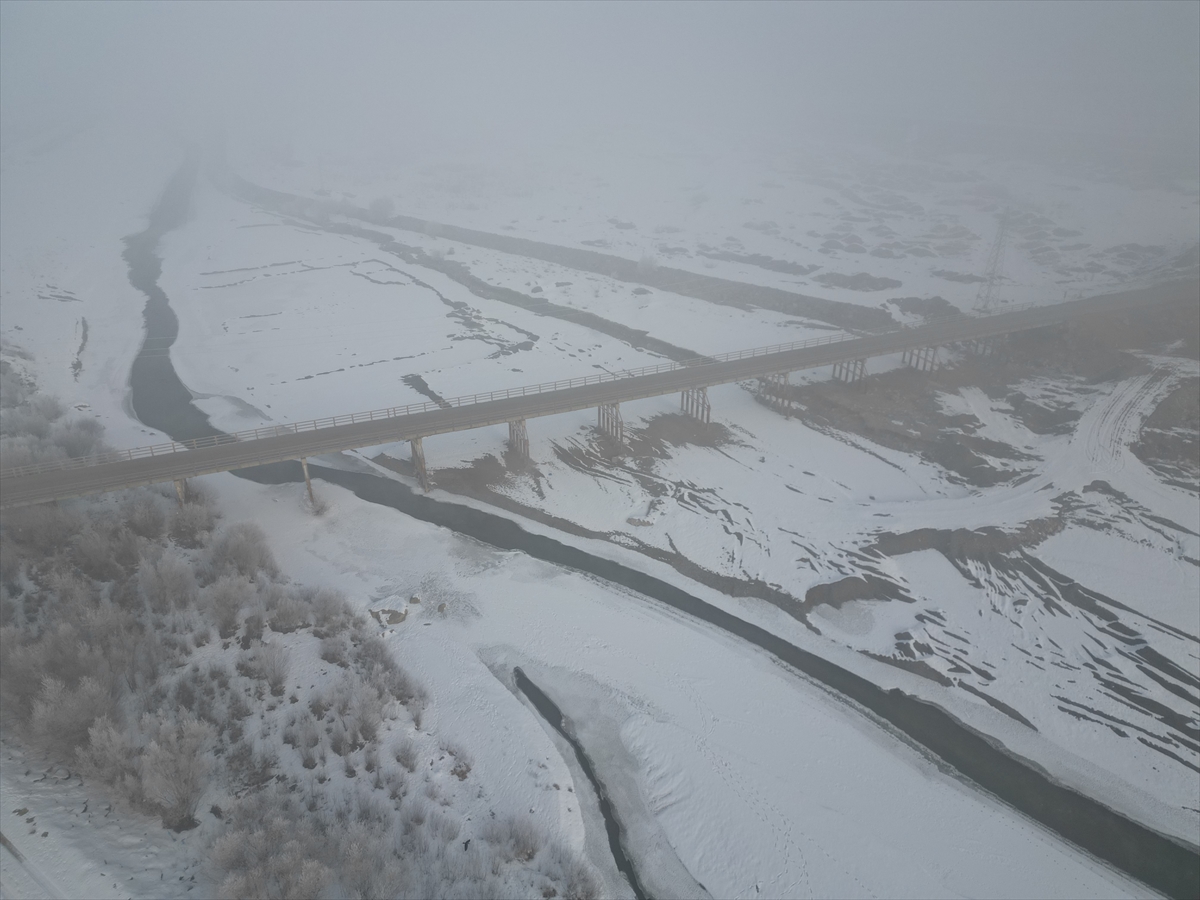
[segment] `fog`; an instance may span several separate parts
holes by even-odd
[[[983,3],[605,4],[31,3],[8,0],[0,7],[3,134],[5,144],[100,116],[150,117],[193,137],[223,133],[341,145],[528,151],[538,145],[584,143],[598,136],[635,145],[719,147],[745,144],[785,149],[797,140],[844,136],[888,137],[950,148],[1056,148],[1131,164],[1194,172],[1200,145],[1200,5],[1193,3]]]

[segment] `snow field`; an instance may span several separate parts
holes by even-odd
[[[435,691],[436,727],[455,718],[481,769],[521,770],[508,731],[492,731],[500,720],[534,746],[548,740],[530,711],[501,689],[480,653],[494,660],[502,647],[536,663],[553,697],[569,717],[579,707],[581,723],[597,703],[620,724],[620,740],[639,763],[639,787],[685,867],[715,896],[799,896],[892,891],[899,882],[915,895],[949,896],[992,884],[1000,895],[1118,894],[1137,889],[1068,851],[1045,833],[956,783],[901,746],[862,738],[863,725],[840,704],[733,639],[564,570],[511,553],[500,553],[365,503],[330,485],[320,487],[332,510],[317,520],[299,513],[295,487],[262,488],[215,476],[224,505],[235,518],[255,508],[284,566],[312,583],[337,584],[355,596],[431,579],[459,599],[447,602],[447,619],[418,624],[409,618],[385,637],[400,659]],[[572,813],[567,826],[577,834],[580,822]],[[901,802],[879,804],[882,792]]]

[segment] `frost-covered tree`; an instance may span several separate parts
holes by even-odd
[[[207,749],[214,736],[212,726],[188,716],[175,723],[148,714],[143,721],[143,731],[152,736],[142,758],[142,786],[147,798],[162,809],[164,825],[178,829],[194,826],[196,809],[207,785],[210,766]]]

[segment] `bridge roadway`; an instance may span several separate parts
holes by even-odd
[[[777,348],[762,348],[689,363],[671,363],[632,373],[618,373],[449,400],[445,407],[432,404],[344,416],[298,425],[282,425],[231,435],[113,453],[102,459],[0,470],[0,508],[16,507],[309,457],[612,404],[946,344],[985,340],[1016,332],[1061,324],[1086,313],[1128,312],[1151,304],[1199,297],[1200,285],[1189,280],[1128,292],[980,316],[950,316],[926,324],[868,336],[840,335]]]

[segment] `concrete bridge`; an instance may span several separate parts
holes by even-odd
[[[1157,303],[1200,300],[1200,284],[1193,280],[1046,306],[1015,308],[979,316],[953,315],[918,326],[867,336],[843,334],[686,361],[456,398],[440,403],[422,403],[114,452],[103,456],[0,470],[0,508],[17,507],[174,480],[182,498],[185,478],[283,461],[300,460],[307,480],[307,457],[408,440],[419,480],[427,491],[430,485],[421,441],[424,437],[508,422],[511,448],[527,457],[526,419],[597,407],[599,427],[620,441],[623,437],[620,403],[679,392],[684,411],[706,422],[710,415],[706,387],[758,378],[766,401],[786,404],[785,385],[790,372],[832,365],[837,378],[851,382],[863,376],[866,358],[902,353],[907,364],[927,372],[938,365],[938,348],[952,344],[965,345],[974,352],[987,352],[992,340],[1011,333],[1062,324],[1085,314],[1130,312]]]

